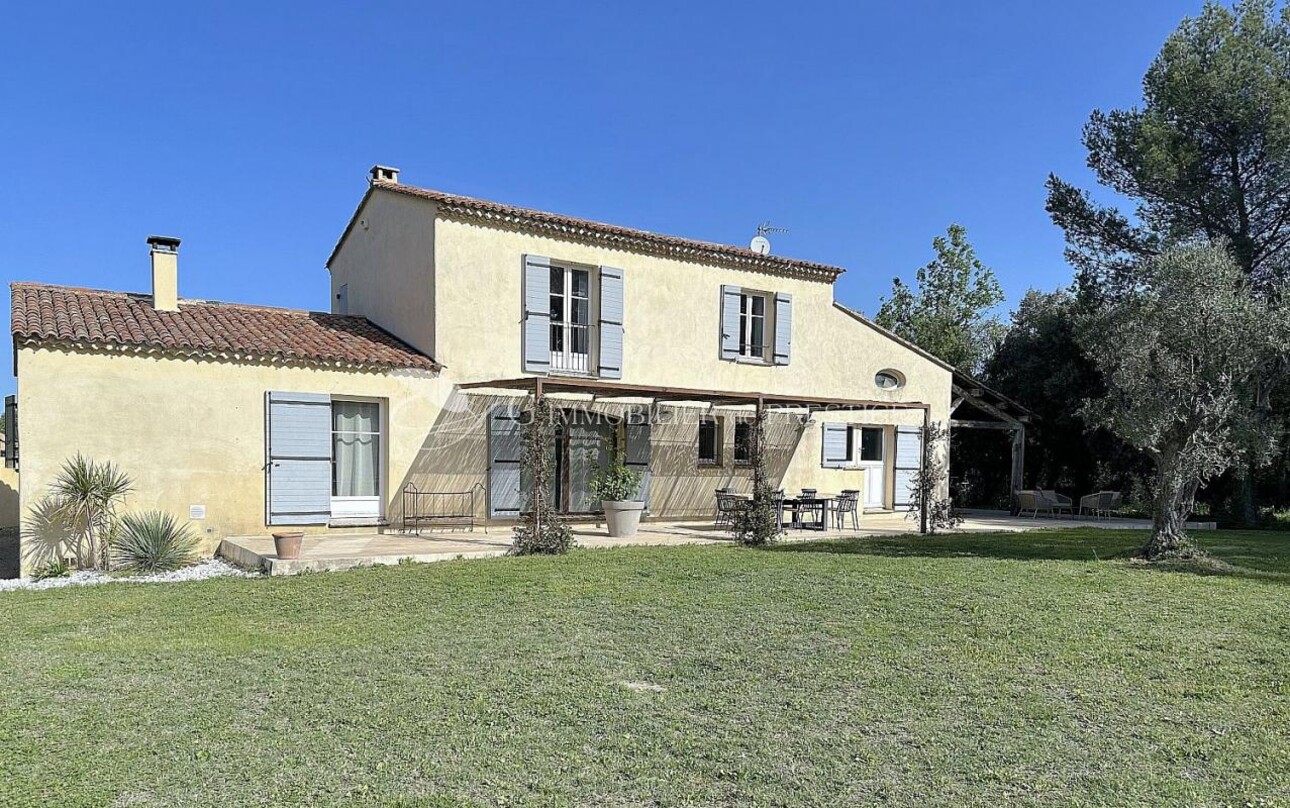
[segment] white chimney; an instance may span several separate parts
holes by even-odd
[[[392,184],[398,184],[400,169],[377,164],[370,169],[369,175],[371,183],[382,182]]]
[[[150,245],[152,275],[153,307],[159,311],[178,311],[177,272],[177,254],[180,243],[180,238],[161,236],[149,236],[146,242]]]

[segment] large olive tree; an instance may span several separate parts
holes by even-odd
[[[1254,290],[1249,275],[1234,261],[1226,245],[1203,243],[1169,248],[1135,268],[1136,285],[1115,298],[1105,300],[1080,324],[1080,341],[1103,374],[1106,395],[1087,401],[1083,410],[1091,425],[1105,426],[1150,457],[1155,467],[1153,530],[1143,552],[1150,559],[1187,556],[1194,552],[1183,527],[1192,510],[1197,487],[1240,462],[1265,463],[1272,456],[1278,436],[1274,427],[1255,410],[1257,384],[1284,360],[1290,340],[1285,309]]]

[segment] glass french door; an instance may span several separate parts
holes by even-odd
[[[579,373],[590,373],[591,323],[591,278],[588,270],[552,266],[550,272],[550,322],[551,370]]]

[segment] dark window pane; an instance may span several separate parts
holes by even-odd
[[[564,270],[558,267],[551,267],[550,272],[550,286],[552,294],[557,294],[562,295],[564,291]]]
[[[562,296],[558,296],[553,294],[550,298],[550,319],[554,322],[562,322],[564,319],[564,300]]]
[[[552,324],[550,327],[551,332],[550,347],[552,352],[562,352],[564,348],[564,336],[565,330],[562,324]]]
[[[761,296],[751,296],[752,313],[759,316],[763,316],[765,312],[765,297]]]
[[[589,313],[589,301],[585,299],[574,298],[571,302],[571,322],[583,324],[587,324],[590,322]]]
[[[764,319],[756,317],[752,319],[749,338],[752,355],[761,357],[763,352],[764,338]]]
[[[736,422],[735,429],[735,442],[734,457],[737,462],[747,462],[751,460],[751,423],[744,421]]]
[[[863,428],[861,440],[861,461],[883,461],[883,430],[879,428]]]
[[[589,276],[587,271],[583,270],[571,270],[572,295],[576,297],[588,297],[589,293]]]
[[[714,419],[704,419],[699,422],[699,458],[701,462],[717,463],[717,425]]]

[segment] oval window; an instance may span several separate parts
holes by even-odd
[[[892,370],[885,370],[877,373],[874,379],[876,385],[879,389],[886,390],[896,390],[904,386],[904,377],[896,371]]]

